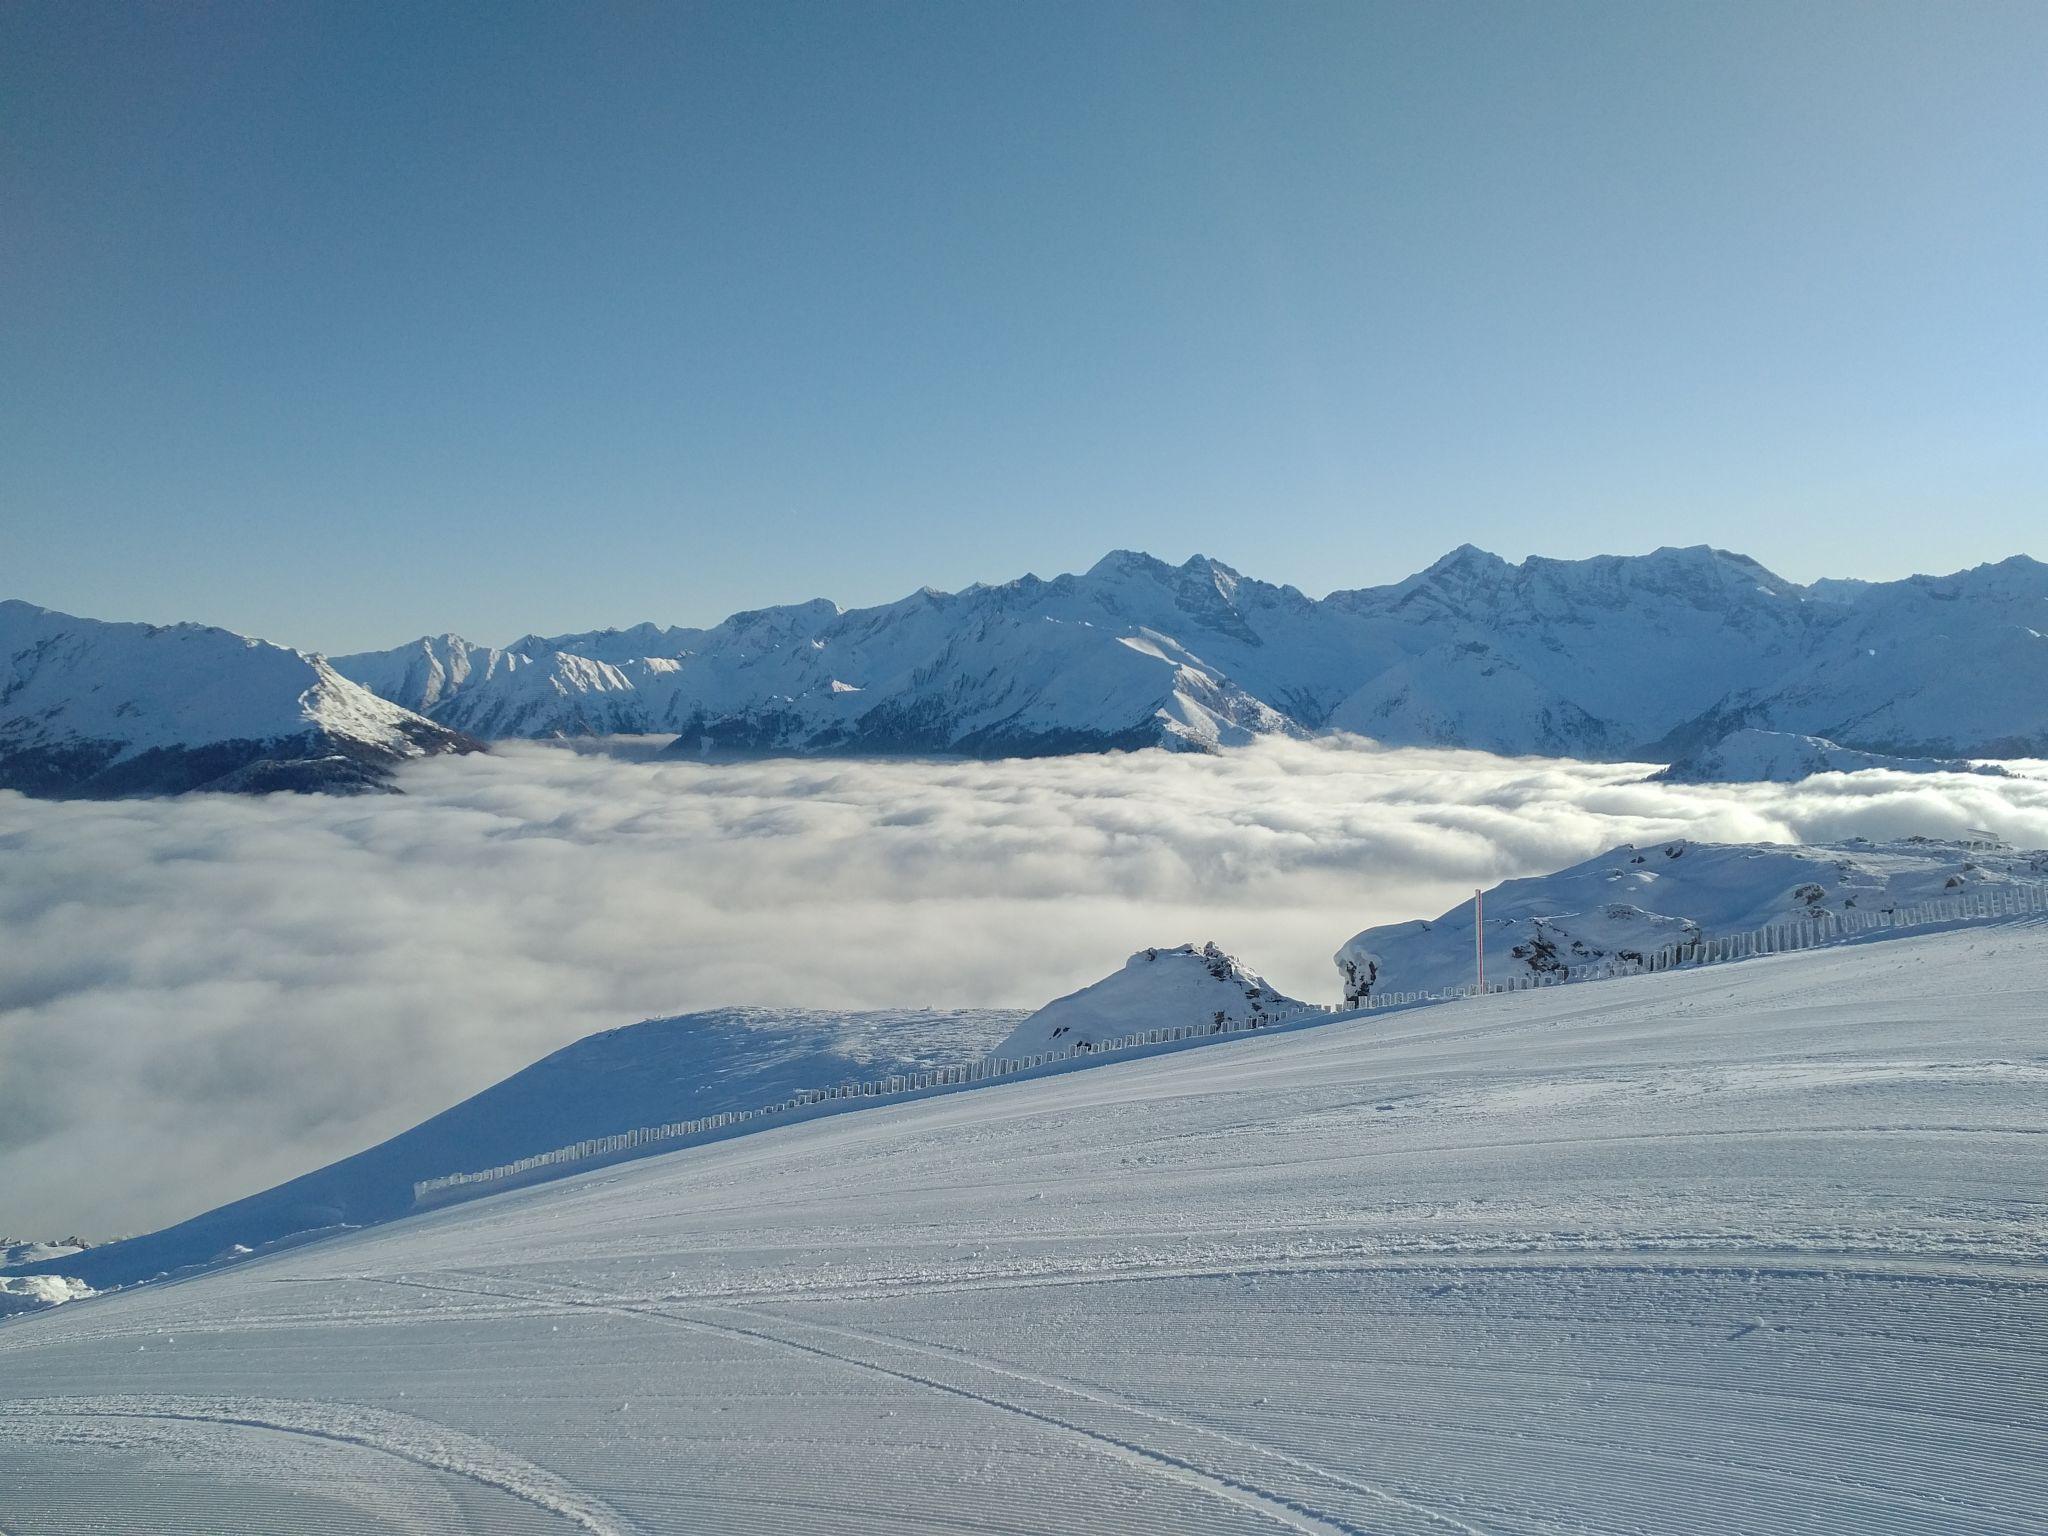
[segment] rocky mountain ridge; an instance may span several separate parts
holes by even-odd
[[[499,651],[444,636],[336,659],[336,668],[388,699],[464,732],[489,737],[670,732],[678,753],[918,753],[1024,755],[1143,746],[1212,749],[1263,735],[1348,730],[1395,745],[1467,746],[1497,752],[1666,761],[1745,727],[1822,737],[1853,750],[1949,757],[2048,753],[2048,567],[2022,556],[1946,577],[1791,584],[1746,557],[1702,546],[1582,560],[1529,559],[1517,564],[1465,545],[1404,582],[1311,598],[1199,556],[1177,566],[1131,551],[1115,551],[1081,574],[917,594],[881,607],[843,611],[822,600],[743,613],[709,629],[635,628],[522,639]]]

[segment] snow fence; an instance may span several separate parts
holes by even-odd
[[[1312,1004],[1240,1019],[1220,1019],[1132,1032],[1108,1041],[1010,1059],[995,1058],[800,1092],[776,1103],[593,1138],[488,1169],[430,1177],[413,1185],[415,1204],[449,1192],[517,1181],[539,1170],[617,1157],[635,1150],[706,1137],[811,1109],[823,1110],[1002,1080],[1029,1072],[1147,1047],[1248,1033],[1298,1021],[1632,975],[1649,974],[1813,948],[1875,933],[2048,913],[2048,886],[2011,884],[1917,905],[1839,914],[1819,910],[1748,932],[1694,938],[1641,956],[1611,956],[1583,965],[1457,988],[1372,994],[1352,1009]]]
[[[1644,954],[1611,955],[1577,966],[1561,966],[1496,982],[1445,989],[1372,994],[1359,1002],[1356,1012],[1631,975],[1649,974],[1818,947],[1877,933],[2048,913],[2048,886],[2016,883],[1919,904],[1837,914],[1820,909],[1754,930],[1714,936],[1702,935]]]

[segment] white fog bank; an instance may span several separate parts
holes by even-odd
[[[1990,830],[2024,846],[2048,846],[2048,779],[1869,774],[1785,786],[1644,785],[1644,768],[1272,739],[1220,757],[1151,753],[990,763],[776,761],[723,767],[649,760],[645,750],[502,745],[488,758],[433,759],[407,770],[399,798],[235,797],[59,804],[0,794],[0,1231],[105,1236],[157,1226],[362,1148],[591,1030],[721,1004],[1034,1006],[1110,972],[1136,947],[1216,939],[1294,995],[1335,1000],[1334,948],[1364,925],[1440,912],[1478,884],[1559,868],[1621,841],[1672,838],[1802,841]]]

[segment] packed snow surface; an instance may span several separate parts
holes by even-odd
[[[1957,759],[1902,757],[1853,750],[1823,738],[1750,728],[1734,732],[1711,745],[1694,751],[1652,777],[1661,782],[1687,783],[1798,782],[1822,773],[1850,773],[1877,770],[1909,774],[1968,773],[2003,775],[2004,769]]]
[[[818,1120],[433,1212],[170,1285],[85,1300],[0,1325],[0,1504],[10,1536],[96,1531],[963,1532],[2016,1532],[2041,1529],[2048,1493],[2048,1069],[2040,1034],[2048,931],[2011,923],[1374,1016]]]
[[[1807,922],[1820,913],[1883,912],[2015,884],[2048,885],[2048,851],[2017,851],[1989,839],[1977,843],[1916,837],[1881,843],[1857,839],[1831,844],[1722,844],[1676,840],[1644,846],[1622,845],[1559,872],[1503,882],[1484,896],[1484,954],[1488,982],[1547,976],[1613,961],[1636,963],[1657,951],[1706,937],[1751,933],[1768,925]],[[1475,980],[1474,905],[1468,899],[1433,921],[1408,921],[1369,928],[1347,941],[1334,957],[1348,1002],[1393,993],[1454,988]]]

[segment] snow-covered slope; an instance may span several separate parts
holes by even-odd
[[[410,645],[331,661],[336,670],[385,699],[417,712],[428,712],[472,686],[485,687],[502,674],[533,665],[529,653],[517,647],[505,650],[474,645],[459,635],[424,636]]]
[[[1581,1533],[1710,1532],[2004,1535],[2039,1529],[2048,1498],[2047,1074],[2039,1034],[2048,938],[2039,927],[1986,929],[1444,1005],[799,1123],[442,1210],[174,1284],[86,1300],[0,1325],[0,1502],[10,1536],[109,1531],[825,1532]]]
[[[1265,979],[1213,943],[1140,950],[1112,975],[1049,1004],[1029,1016],[991,1053],[1000,1058],[1015,1059],[1076,1046],[1089,1046],[1159,1024],[1238,1021],[1262,1018],[1305,1005],[1276,991]]]
[[[88,620],[14,601],[0,602],[0,787],[47,795],[111,795],[209,789],[361,789],[382,787],[392,766],[414,756],[473,748],[459,733],[394,704],[339,674],[323,659],[215,628],[189,624],[161,626]]]
[[[2022,555],[1952,575],[1863,585],[1850,594],[1838,590],[1826,610],[1837,618],[1787,673],[1740,690],[1668,739],[1679,753],[1740,725],[1797,732],[1892,755],[1951,757],[2023,757],[2048,755],[2048,566]]]
[[[12,1269],[49,1260],[62,1259],[82,1251],[88,1244],[76,1239],[52,1242],[6,1238],[0,1240],[0,1270]]]
[[[1484,895],[1484,947],[1488,981],[1550,974],[1612,960],[1632,961],[1699,937],[1742,933],[1822,913],[1885,911],[2009,883],[2048,884],[2048,851],[2021,852],[1998,845],[1913,838],[1883,844],[1857,840],[1827,845],[1715,844],[1681,840],[1639,848],[1626,844],[1559,872],[1501,883]],[[1475,979],[1474,907],[1468,900],[1435,920],[1381,925],[1354,936],[1335,955],[1347,1002],[1385,993],[1455,988]]]
[[[1826,619],[1799,589],[1743,556],[1702,547],[1575,561],[1532,558],[1517,566],[1467,545],[1395,587],[1336,594],[1327,600],[1408,632],[1404,660],[1365,681],[1324,723],[1391,742],[1466,746],[1511,753],[1533,751],[1584,757],[1626,756],[1762,676],[1773,675],[1803,654]]]
[[[1797,587],[1745,557],[1701,546],[1628,557],[1510,562],[1467,546],[1394,586],[1334,592],[1320,602],[1198,556],[1179,566],[1120,550],[1083,573],[942,592],[925,589],[893,605],[843,612],[824,600],[739,614],[708,630],[637,627],[522,639],[491,653],[448,637],[336,660],[338,669],[384,695],[468,732],[536,736],[606,731],[675,731],[678,751],[1037,753],[1151,745],[1207,748],[1266,733],[1342,729],[1398,743],[1665,760],[1747,725],[1823,735],[1860,750],[1938,738],[1950,756],[2048,748],[2048,569],[2022,558],[1945,578]]]
[[[595,1136],[776,1101],[798,1090],[977,1059],[1018,1020],[1017,1012],[911,1010],[851,1013],[743,1008],[657,1019],[596,1034],[565,1047],[473,1097],[362,1153],[158,1232],[14,1266],[19,1272],[79,1277],[96,1289],[128,1284],[312,1231],[387,1221],[411,1208],[414,1182],[433,1176],[482,1169]]]
[[[1797,782],[1822,773],[1848,773],[1875,770],[1919,774],[1951,772],[2003,776],[2004,769],[1957,759],[1899,757],[1853,750],[1823,738],[1750,728],[1734,732],[1714,743],[1695,751],[1651,777],[1655,781],[1684,783]]]
[[[1081,577],[1050,583],[1026,580],[952,595],[928,590],[880,608],[843,613],[822,601],[738,614],[711,631],[659,631],[652,627],[517,641],[510,652],[530,665],[471,672],[466,683],[430,696],[419,680],[443,677],[413,660],[439,641],[339,658],[339,670],[465,731],[492,737],[671,731],[686,755],[770,752],[939,752],[996,755],[1159,745],[1205,749],[1300,728],[1165,630],[1142,622],[1173,606],[1165,595],[1137,608],[1121,608]],[[624,655],[638,643],[660,646],[670,654]]]
[[[712,637],[712,631],[681,627],[665,627],[645,622],[622,629],[616,628],[552,636],[529,634],[511,643],[509,650],[536,657],[562,652],[620,665],[648,657],[675,658],[694,653]]]

